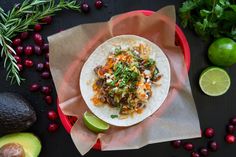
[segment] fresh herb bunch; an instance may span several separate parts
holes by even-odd
[[[37,24],[42,19],[48,16],[53,16],[57,12],[63,9],[69,9],[77,11],[80,11],[80,4],[75,0],[69,1],[61,0],[57,3],[55,3],[55,0],[26,0],[21,4],[17,4],[10,10],[6,13],[0,6],[0,47],[1,57],[4,58],[4,68],[6,68],[7,74],[6,79],[12,83],[16,82],[19,86],[23,79],[20,75],[18,66],[17,66],[15,58],[13,57],[16,53],[11,46],[11,42],[12,43],[11,39],[21,32],[29,31],[31,26]]]
[[[227,37],[229,37],[235,40],[236,40],[236,5],[235,0],[186,0],[182,5],[179,10],[179,13],[181,21],[183,27],[187,27],[188,26],[193,29],[194,29],[196,33],[202,37],[204,39],[208,39],[212,37],[217,38],[222,36]]]

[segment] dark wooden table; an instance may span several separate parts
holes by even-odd
[[[225,127],[230,117],[236,115],[236,94],[236,66],[227,69],[232,79],[232,84],[230,90],[225,95],[218,97],[209,97],[203,94],[200,89],[198,83],[199,73],[210,64],[207,58],[207,48],[209,44],[200,40],[193,32],[187,29],[183,29],[184,32],[189,42],[191,50],[191,66],[189,74],[193,94],[196,104],[202,129],[209,127],[215,128],[216,136],[212,139],[219,142],[220,148],[218,152],[209,154],[213,157],[234,157],[236,145],[229,145],[224,142]],[[56,102],[51,106],[46,105],[41,94],[31,94],[28,89],[30,84],[34,82],[39,82],[42,84],[53,84],[52,81],[41,80],[38,73],[31,69],[23,72],[23,76],[27,79],[20,87],[16,85],[11,86],[9,82],[5,81],[5,71],[3,68],[3,62],[0,58],[0,92],[10,91],[22,94],[26,98],[31,101],[37,113],[38,121],[29,131],[35,133],[41,140],[43,146],[42,151],[40,156],[45,157],[73,157],[80,156],[71,139],[61,124],[60,129],[55,133],[52,134],[47,132],[47,128],[49,121],[47,118],[47,111],[50,109],[56,109]],[[93,4],[95,0],[86,0],[91,6],[91,13],[86,15],[81,14],[69,11],[63,11],[54,16],[52,25],[45,26],[42,32],[44,37],[55,33],[61,30],[66,29],[81,24],[108,20],[111,16],[129,11],[141,9],[146,9],[155,11],[164,6],[169,5],[175,5],[177,10],[183,0],[104,0],[108,5],[107,7],[100,10],[96,10]],[[86,156],[116,157],[127,156],[142,156],[177,157],[187,157],[191,154],[182,149],[178,150],[174,150],[170,145],[168,141],[167,143],[155,144],[149,145],[137,150],[116,151],[104,152],[93,150],[86,154]],[[15,3],[22,2],[19,0],[0,0],[0,6],[6,10],[10,9]],[[197,147],[204,146],[208,140],[204,138],[187,141],[195,143]],[[35,56],[31,58],[36,62],[43,59],[39,57]],[[54,89],[53,93],[54,101],[56,97],[56,93]],[[30,39],[27,43],[33,43]],[[179,19],[177,19],[177,23],[179,23]]]

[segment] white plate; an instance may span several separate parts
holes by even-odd
[[[81,73],[80,80],[80,88],[82,96],[91,112],[104,121],[112,125],[116,126],[125,127],[133,125],[138,123],[142,121],[146,118],[153,114],[161,105],[164,101],[168,94],[170,85],[170,66],[168,60],[166,56],[161,49],[157,45],[146,39],[138,36],[132,35],[120,35],[122,36],[117,36],[110,39],[106,41],[99,46],[95,50],[89,57],[83,66]],[[134,45],[138,45],[139,43],[143,43],[149,46],[151,50],[150,54],[150,58],[155,59],[157,67],[163,76],[159,82],[161,86],[152,85],[153,94],[150,98],[144,110],[141,114],[134,114],[134,116],[130,116],[125,119],[113,118],[112,120],[111,115],[119,115],[119,110],[116,108],[109,107],[109,105],[95,106],[91,100],[94,95],[94,90],[93,92],[92,85],[94,81],[95,81],[97,77],[93,69],[99,65],[104,65],[109,54],[113,50],[116,45],[121,45],[122,48],[128,47],[132,47]]]

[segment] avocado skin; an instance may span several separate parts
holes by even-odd
[[[9,93],[5,92],[6,93],[0,93],[0,135],[3,135],[8,133],[19,132],[27,129],[37,120],[35,111],[34,110],[31,106],[29,102],[21,96],[17,94],[13,93]]]

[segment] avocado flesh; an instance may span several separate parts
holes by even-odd
[[[15,143],[20,144],[23,148],[25,152],[25,157],[38,157],[39,154],[41,150],[41,144],[38,138],[34,135],[30,133],[16,133],[12,134],[6,135],[0,138],[0,148],[6,144]]]

